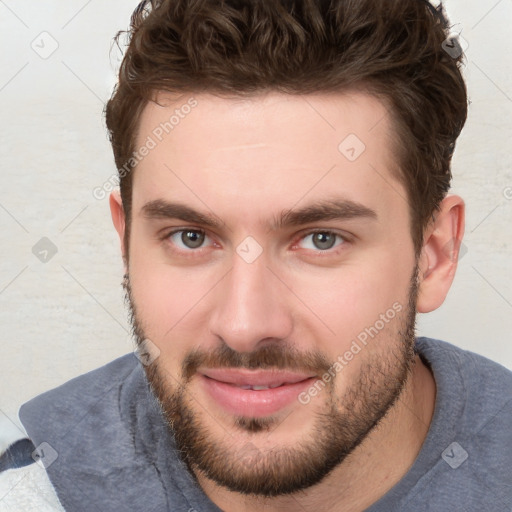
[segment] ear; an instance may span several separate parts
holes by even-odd
[[[464,233],[465,219],[465,203],[459,196],[449,195],[441,202],[439,211],[434,213],[434,218],[425,230],[424,243],[419,260],[419,291],[417,303],[417,311],[421,313],[431,312],[441,306],[445,299],[453,281],[457,266],[459,251]]]
[[[125,246],[125,239],[126,219],[121,197],[119,191],[114,191],[110,193],[109,202],[112,220],[112,221],[120,239],[121,251],[125,267],[125,274],[127,270],[127,248]]]

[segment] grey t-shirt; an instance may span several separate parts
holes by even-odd
[[[101,510],[105,512],[131,511],[216,512],[220,510],[207,498],[178,457],[174,442],[145,378],[141,365],[130,353],[99,369],[77,378],[28,402],[20,409],[20,418],[35,446],[44,445],[54,459],[46,470],[66,511],[81,512]],[[512,373],[497,363],[444,342],[425,338],[417,338],[416,349],[433,371],[437,388],[434,416],[426,438],[417,459],[403,478],[385,495],[366,512],[425,511],[512,512]]]

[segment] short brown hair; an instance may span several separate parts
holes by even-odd
[[[188,93],[210,92],[218,95],[243,96],[270,91],[298,94],[343,91],[362,88],[382,100],[389,108],[394,128],[395,151],[400,179],[407,191],[411,218],[412,237],[417,256],[423,244],[423,230],[449,190],[451,175],[450,163],[456,140],[466,120],[467,110],[466,88],[460,71],[462,56],[460,51],[453,57],[445,50],[449,27],[442,5],[435,7],[423,0],[143,0],[132,15],[128,47],[119,71],[119,81],[106,107],[106,120],[117,168],[124,171],[134,152],[139,119],[143,109],[157,92]],[[120,172],[120,190],[127,221],[126,245],[127,249],[131,207],[133,172]]]

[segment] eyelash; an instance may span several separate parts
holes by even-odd
[[[292,245],[293,250],[297,247],[298,243],[309,236],[319,233],[334,235],[337,239],[337,241],[341,239],[341,243],[337,243],[334,247],[325,250],[317,249],[306,249],[309,251],[314,251],[315,256],[320,257],[323,255],[329,256],[330,255],[337,254],[345,245],[351,241],[349,237],[334,230],[322,229],[313,229],[302,233],[296,238]],[[173,235],[189,231],[202,234],[207,238],[211,238],[207,234],[205,230],[197,228],[179,228],[167,233],[160,239],[163,241],[169,241],[170,245],[175,245],[169,240]],[[197,257],[201,256],[205,247],[202,246],[196,249],[174,249],[172,250],[178,253],[187,254],[187,256]],[[217,245],[215,241],[213,245]]]

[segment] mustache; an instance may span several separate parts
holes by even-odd
[[[300,352],[295,348],[280,342],[264,345],[250,353],[243,353],[235,351],[225,343],[218,348],[208,351],[196,349],[189,353],[183,361],[181,370],[183,379],[188,382],[197,371],[199,367],[218,368],[255,369],[272,369],[300,371],[307,373],[324,374],[332,364],[325,356],[317,352]]]
[[[319,377],[330,369],[333,362],[319,352],[301,351],[283,341],[276,341],[265,344],[252,352],[237,352],[223,341],[220,346],[211,350],[194,349],[185,357],[181,366],[182,379],[186,383],[190,380],[200,367],[215,368],[247,369],[251,370],[261,369],[286,370],[317,374]],[[136,309],[132,293],[129,272],[123,276],[122,286],[125,292],[125,301],[129,307],[129,319],[132,326],[132,332],[139,346],[146,337],[141,326],[137,321]],[[158,358],[145,370],[152,371],[154,366],[158,366]]]

